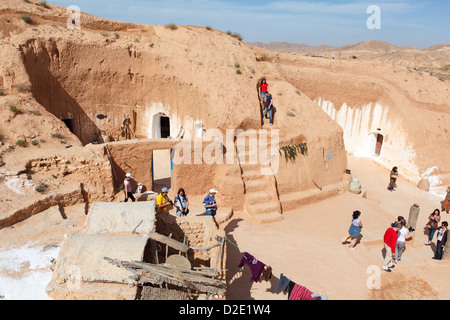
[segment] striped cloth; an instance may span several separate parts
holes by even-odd
[[[315,300],[317,299],[313,298],[312,297],[313,292],[312,292],[305,287],[301,286],[302,285],[295,284],[294,288],[293,288],[289,298],[289,300]]]

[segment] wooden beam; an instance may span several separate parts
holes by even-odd
[[[150,232],[147,236],[152,239],[165,244],[175,249],[184,253],[185,253],[189,250],[189,246],[178,241],[155,232]]]

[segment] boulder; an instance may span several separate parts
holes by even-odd
[[[423,177],[418,183],[417,187],[422,190],[427,191],[429,191],[431,186],[428,176],[423,176]]]

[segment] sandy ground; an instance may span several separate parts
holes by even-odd
[[[60,248],[65,238],[73,233],[78,232],[83,228],[86,217],[84,204],[65,208],[62,213],[57,206],[53,207],[11,227],[0,230],[0,300],[45,300],[50,299],[45,293],[45,288],[51,279],[53,268],[59,253]]]
[[[225,227],[229,239],[239,247],[227,244],[227,268],[228,300],[287,300],[287,295],[274,293],[281,273],[314,292],[327,295],[330,300],[403,299],[450,299],[450,292],[446,284],[450,277],[447,271],[450,264],[450,258],[446,257],[441,261],[432,260],[434,247],[425,246],[426,238],[423,228],[431,211],[439,207],[440,197],[418,189],[402,178],[398,182],[398,190],[392,193],[386,190],[388,170],[369,159],[349,156],[349,167],[360,180],[367,198],[347,192],[341,196],[285,213],[283,221],[266,225],[257,225],[244,213],[236,213]],[[54,207],[12,227],[0,230],[0,296],[4,299],[47,299],[44,290],[50,278],[53,264],[61,244],[68,235],[82,229],[86,218],[84,204],[64,209],[64,216]],[[382,240],[386,228],[401,214],[408,219],[410,206],[417,201],[421,208],[414,239],[408,242],[403,258],[389,274],[380,270],[383,259]],[[273,277],[270,282],[251,284],[249,268],[237,269],[240,260],[246,251],[274,269]],[[347,233],[353,210],[361,210],[361,219],[364,225],[363,238],[354,251],[339,242]],[[378,285],[380,289],[369,289],[368,285]],[[443,221],[450,218],[444,213]],[[23,291],[24,286],[30,289]]]
[[[434,247],[425,246],[426,238],[423,229],[429,215],[434,209],[439,207],[440,197],[418,189],[404,180],[398,181],[398,190],[392,193],[387,190],[389,171],[370,159],[349,156],[349,166],[353,175],[359,178],[363,188],[367,193],[367,198],[347,192],[341,196],[285,213],[283,221],[267,225],[255,225],[243,214],[234,216],[226,229],[230,240],[239,246],[229,245],[227,254],[228,282],[228,299],[251,299],[286,300],[288,296],[283,294],[275,295],[275,289],[281,273],[296,283],[305,286],[315,293],[326,294],[330,300],[403,299],[450,299],[450,292],[446,284],[450,277],[447,271],[450,263],[450,258],[446,257],[441,261],[432,260]],[[381,270],[383,255],[383,235],[388,226],[401,215],[408,219],[410,206],[414,203],[419,203],[421,208],[414,238],[407,242],[407,247],[402,259],[390,274]],[[247,251],[274,269],[274,275],[270,282],[250,283],[251,275],[248,266],[241,270],[237,268],[243,253]],[[351,215],[354,210],[360,210],[362,214],[361,219],[364,225],[362,239],[354,251],[341,243],[350,225]],[[442,220],[450,220],[445,213]]]

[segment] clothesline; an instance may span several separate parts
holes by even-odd
[[[326,295],[321,296],[312,292],[303,286],[299,285],[283,276],[283,273],[279,272],[275,270],[270,266],[267,267],[270,269],[270,275],[274,272],[280,275],[280,280],[277,286],[276,293],[278,294],[281,290],[283,286],[285,287],[284,292],[289,292],[289,300],[328,300]],[[244,257],[239,268],[243,263],[244,259],[246,259],[246,255],[248,255],[247,251],[241,249],[238,245],[234,243],[229,239],[227,235],[225,235],[226,240],[237,248],[241,251],[245,251]],[[256,282],[253,275],[252,280]],[[254,258],[253,256],[249,258]],[[268,281],[268,279],[265,280]]]
[[[234,243],[225,235],[225,237],[229,243],[233,244],[236,247],[241,251],[248,252],[248,251],[242,249],[237,245]],[[274,272],[280,275],[283,273],[279,272],[272,268],[272,273]]]

